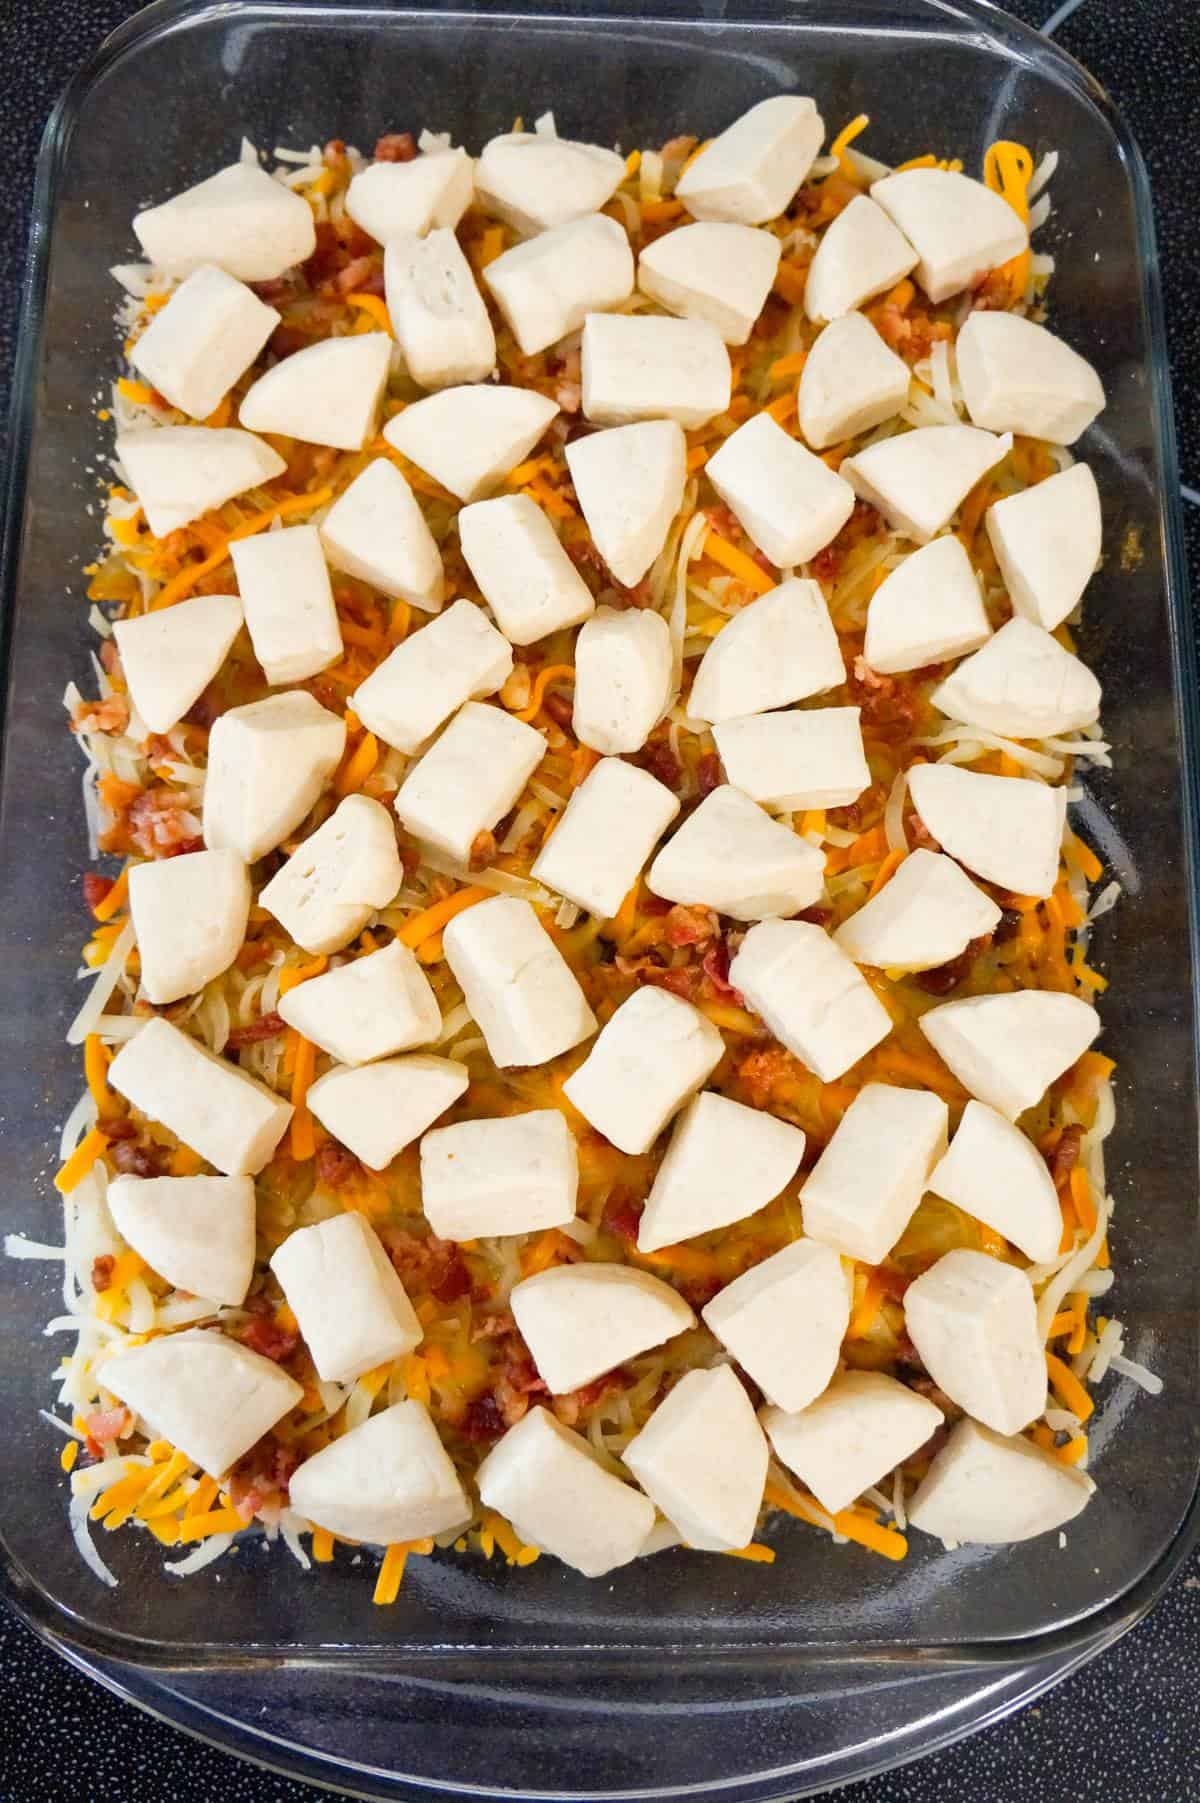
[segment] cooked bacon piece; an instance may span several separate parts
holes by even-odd
[[[290,1447],[279,1441],[273,1432],[267,1432],[235,1466],[226,1485],[231,1502],[247,1522],[267,1508],[275,1509],[286,1505],[290,1480],[300,1462],[298,1454]]]
[[[472,1442],[484,1442],[498,1439],[505,1430],[505,1423],[495,1399],[490,1393],[471,1400],[462,1421],[458,1423],[458,1429],[466,1439]]]
[[[348,1184],[356,1177],[360,1169],[359,1160],[347,1149],[335,1141],[326,1140],[317,1148],[316,1161],[318,1181],[336,1189]]]
[[[938,996],[947,995],[959,986],[967,977],[976,958],[991,942],[991,934],[970,941],[962,953],[945,964],[915,973],[914,980],[925,992]]]
[[[482,830],[477,834],[470,847],[468,867],[471,872],[482,871],[495,861],[498,851],[497,841],[493,833],[487,830]]]
[[[94,1291],[102,1293],[111,1287],[112,1277],[116,1262],[114,1255],[99,1255],[93,1261],[91,1273],[91,1281]]]
[[[674,904],[666,917],[665,932],[667,943],[675,947],[694,946],[709,943],[720,930],[715,912],[706,907]]]
[[[702,960],[702,970],[719,997],[739,1007],[745,1007],[744,996],[728,982],[731,954],[728,940],[723,936],[715,940],[706,951]]]
[[[276,1363],[283,1363],[294,1354],[299,1344],[298,1332],[281,1326],[272,1316],[258,1315],[240,1329],[238,1337],[247,1348]]]
[[[663,988],[685,1000],[693,1000],[702,977],[700,969],[694,965],[686,965],[669,968],[657,967],[648,963],[641,968],[643,982]]]
[[[129,723],[130,711],[126,697],[117,693],[91,703],[83,703],[72,717],[71,730],[76,733],[93,733],[120,734],[124,732]]]
[[[417,153],[416,140],[411,132],[382,134],[377,140],[373,152],[374,161],[399,162],[406,162],[414,159]]]
[[[571,728],[573,716],[573,697],[567,694],[551,691],[543,695],[542,708],[557,725],[564,729]]]
[[[99,1443],[110,1443],[125,1437],[133,1430],[134,1415],[124,1405],[111,1408],[92,1411],[83,1418],[83,1428],[90,1440]]]
[[[383,267],[375,256],[363,255],[353,259],[337,276],[334,284],[336,291],[342,294],[349,294],[353,292],[373,294],[382,297],[384,290]]]
[[[494,1339],[516,1331],[516,1322],[510,1310],[503,1310],[498,1313],[482,1317],[472,1327],[470,1337],[472,1343],[484,1340]]]
[[[623,1367],[617,1367],[576,1390],[555,1396],[553,1400],[553,1409],[556,1416],[564,1425],[572,1427],[610,1391],[624,1388],[627,1380]]]
[[[286,1030],[286,1024],[278,1012],[271,1011],[253,1022],[230,1030],[226,1043],[226,1050],[239,1050],[244,1047],[276,1036]]]
[[[442,1303],[451,1303],[472,1291],[471,1275],[457,1243],[443,1240],[431,1233],[421,1238],[400,1229],[384,1228],[380,1235],[395,1269],[410,1294],[426,1289]]]
[[[1068,1183],[1071,1173],[1078,1162],[1084,1131],[1083,1125],[1072,1124],[1064,1127],[1047,1160],[1052,1178],[1057,1188],[1061,1189]]]
[[[697,767],[697,778],[700,794],[703,799],[720,785],[722,780],[720,760],[715,752],[705,752],[700,757]]]
[[[114,886],[114,880],[96,872],[87,871],[82,876],[82,890],[85,904],[91,912],[104,900]]]
[[[146,1178],[160,1176],[165,1173],[168,1157],[165,1149],[152,1141],[139,1138],[119,1138],[111,1148],[113,1161],[120,1173]]]
[[[190,796],[162,784],[143,791],[130,802],[127,813],[132,839],[145,856],[155,858],[170,856],[201,848],[203,844],[201,819],[192,809]]]
[[[679,794],[682,778],[682,771],[666,740],[659,740],[644,747],[635,760],[640,766],[674,792]]]
[[[603,1219],[604,1230],[630,1245],[635,1244],[638,1236],[641,1217],[644,1210],[644,1201],[637,1201],[619,1191],[611,1196],[606,1206]]]

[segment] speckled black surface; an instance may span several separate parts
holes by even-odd
[[[1109,1651],[1022,1714],[916,1766],[838,1792],[845,1803],[1083,1803],[1200,1803],[1200,1554],[1147,1620]],[[0,1606],[0,1803],[161,1803],[314,1803],[326,1793],[242,1765],[131,1709],[45,1649]],[[1196,232],[1195,121],[1200,103],[1200,18],[1193,0],[1083,0],[1055,34],[1113,93],[1133,126],[1149,165],[1156,198],[1184,483],[1200,492],[1200,235]],[[7,177],[0,212],[0,419],[5,416],[35,153],[44,121],[57,94],[107,31],[136,9],[124,0],[7,0],[4,23],[15,26],[0,74],[0,163]],[[1200,595],[1200,506],[1191,504],[1185,519],[1194,589]],[[1010,11],[1039,26],[1054,10],[1048,0],[1010,0]]]

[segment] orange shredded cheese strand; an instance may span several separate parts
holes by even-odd
[[[680,217],[684,211],[683,203],[674,199],[645,200],[641,204],[641,217],[644,224],[664,223]]]
[[[1093,1400],[1083,1385],[1068,1366],[1054,1353],[1046,1353],[1046,1362],[1050,1384],[1065,1406],[1082,1421],[1086,1420],[1094,1410]]]
[[[848,1326],[846,1337],[850,1339],[859,1339],[866,1336],[878,1315],[885,1294],[878,1269],[868,1268],[863,1292],[855,1307]]]
[[[809,352],[802,350],[787,355],[774,361],[768,369],[768,379],[773,383],[801,375]]]
[[[330,1562],[333,1558],[334,1538],[331,1532],[325,1528],[315,1527],[311,1539],[311,1551],[314,1561],[320,1563]]]
[[[369,732],[363,736],[358,745],[345,761],[335,780],[335,792],[342,797],[358,791],[373,771],[379,759],[379,746],[375,735]]]
[[[689,450],[686,457],[686,468],[689,473],[693,473],[702,467],[707,461],[709,454],[708,449],[701,445],[696,445]]]
[[[380,1569],[372,1598],[374,1605],[385,1606],[395,1603],[402,1580],[408,1555],[407,1546],[403,1544],[388,1545]]]
[[[843,174],[851,176],[855,173],[845,154],[849,146],[870,125],[869,115],[859,114],[843,127],[830,145],[829,154],[836,159]]]
[[[868,899],[872,898],[887,884],[907,855],[905,851],[897,849],[887,853],[869,888]]]
[[[107,893],[92,909],[94,919],[99,922],[109,922],[114,915],[125,907],[127,903],[129,876],[128,865],[119,875]]]
[[[235,1533],[249,1525],[234,1507],[225,1507],[206,1513],[191,1515],[179,1526],[178,1537],[180,1541],[200,1540],[220,1533]]]
[[[522,709],[514,713],[514,718],[524,722],[532,722],[542,707],[546,690],[552,680],[570,678],[574,682],[575,668],[570,664],[555,664],[543,667],[535,678],[528,704]]]
[[[145,382],[123,377],[118,379],[116,386],[122,396],[135,404],[148,405],[152,403],[155,391]]]
[[[384,300],[380,297],[372,294],[357,292],[352,292],[345,295],[346,304],[359,309],[369,316],[381,330],[389,335],[394,336],[388,310]]]
[[[710,558],[759,594],[764,594],[776,585],[773,579],[749,556],[730,543],[710,527],[698,552]]]
[[[54,1179],[54,1186],[63,1194],[69,1194],[90,1170],[94,1164],[104,1153],[109,1143],[107,1136],[97,1128],[92,1128],[61,1167]]]
[[[1087,1452],[1089,1446],[1085,1435],[1077,1435],[1056,1451],[1056,1457],[1065,1464],[1076,1466]]]
[[[758,1563],[773,1564],[776,1558],[775,1550],[761,1543],[751,1543],[744,1547],[726,1550],[725,1556]]]
[[[458,913],[490,897],[493,891],[477,886],[470,886],[459,890],[414,916],[403,925],[397,935],[401,942],[413,949],[418,948],[424,941],[440,931]]]
[[[99,1113],[105,1115],[112,1098],[106,1079],[109,1057],[102,1041],[97,1034],[91,1033],[84,1040],[84,1067],[87,1086]]]
[[[1097,1216],[1092,1197],[1090,1184],[1086,1170],[1081,1167],[1077,1167],[1071,1171],[1069,1182],[1072,1201],[1079,1222],[1085,1233],[1090,1235],[1097,1223]]]
[[[74,1439],[69,1439],[63,1447],[60,1456],[60,1465],[62,1470],[67,1473],[71,1472],[76,1464],[79,1452],[79,1442]]]
[[[290,1124],[290,1147],[293,1158],[298,1162],[303,1162],[315,1156],[315,1139],[312,1118],[304,1101],[315,1074],[316,1045],[298,1032],[295,1036],[295,1044],[291,1098],[295,1111]]]
[[[328,960],[326,955],[318,955],[308,963],[281,969],[279,979],[279,990],[281,997],[300,984],[323,973],[327,966]]]

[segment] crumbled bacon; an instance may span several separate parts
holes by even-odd
[[[697,780],[700,794],[703,799],[721,784],[721,766],[717,753],[709,751],[702,754],[697,764]]]
[[[1072,1124],[1064,1127],[1047,1161],[1056,1188],[1062,1189],[1068,1182],[1072,1171],[1078,1162],[1084,1131],[1081,1124]]]
[[[397,162],[405,162],[413,160],[417,154],[417,146],[413,134],[409,132],[383,134],[377,139],[373,153],[374,161]]]
[[[622,1192],[615,1192],[610,1198],[606,1206],[603,1219],[605,1230],[630,1245],[635,1244],[638,1236],[641,1218],[644,1208],[644,1202],[636,1201]]]
[[[94,1291],[102,1293],[111,1287],[112,1277],[116,1262],[115,1255],[99,1255],[93,1261],[91,1273],[91,1281]]]
[[[164,1148],[149,1140],[124,1138],[118,1139],[111,1149],[111,1155],[118,1171],[123,1174],[148,1178],[164,1175],[169,1157]]]
[[[736,516],[725,503],[714,503],[704,508],[704,513],[713,529],[722,537],[736,539],[741,535],[741,526]]]
[[[92,1411],[83,1418],[83,1428],[90,1442],[96,1442],[98,1447],[125,1437],[132,1431],[134,1418],[131,1412],[122,1406]]]
[[[472,1342],[493,1339],[515,1331],[516,1327],[515,1319],[510,1310],[503,1310],[497,1313],[480,1317],[472,1326],[470,1337]]]
[[[575,414],[579,412],[582,400],[582,386],[580,382],[564,379],[557,381],[554,392],[554,399],[564,414]]]
[[[276,1363],[282,1363],[292,1356],[299,1344],[299,1336],[295,1331],[283,1326],[273,1318],[265,1315],[259,1315],[240,1328],[238,1337],[247,1348]]]
[[[226,1050],[236,1051],[248,1046],[276,1036],[286,1030],[286,1023],[278,1012],[272,1011],[261,1016],[257,1021],[231,1029],[226,1040]]]
[[[551,691],[544,695],[542,703],[543,711],[560,727],[567,730],[571,727],[573,716],[573,696],[564,693]]]
[[[938,996],[948,995],[966,979],[977,956],[990,942],[991,934],[970,941],[962,953],[945,964],[916,973],[914,979],[919,986],[928,993]]]
[[[332,1140],[326,1140],[316,1150],[316,1165],[318,1181],[330,1187],[336,1189],[348,1184],[356,1177],[360,1168],[358,1159],[344,1147]]]
[[[637,760],[641,767],[674,792],[678,793],[682,778],[682,770],[665,739],[647,745],[639,755]]]
[[[468,867],[471,872],[479,872],[489,867],[495,860],[498,854],[497,842],[494,834],[488,830],[481,830],[473,840],[469,852]]]
[[[685,1000],[693,999],[702,974],[697,966],[689,965],[667,968],[647,964],[642,967],[641,974],[644,982],[667,990]]]
[[[666,918],[665,933],[667,943],[675,948],[704,944],[712,940],[719,930],[717,918],[714,912],[707,907],[676,904],[672,906]]]
[[[132,839],[144,856],[155,858],[175,855],[200,848],[203,844],[201,819],[192,810],[190,796],[160,784],[143,791],[130,802],[127,813]]]
[[[760,1108],[766,1108],[777,1083],[794,1078],[802,1068],[789,1052],[775,1045],[754,1051],[739,1065],[739,1076],[751,1105]]]
[[[431,1233],[421,1238],[401,1229],[384,1227],[381,1235],[392,1264],[408,1290],[426,1288],[440,1301],[447,1304],[471,1292],[472,1280],[460,1249],[454,1242],[443,1240]]]
[[[248,1522],[266,1508],[277,1508],[287,1503],[290,1480],[301,1461],[294,1449],[278,1440],[273,1432],[268,1432],[236,1464],[226,1484],[231,1503]]]
[[[222,711],[222,703],[210,687],[205,689],[183,717],[183,723],[208,730]]]
[[[384,292],[384,285],[382,264],[373,255],[363,255],[355,258],[342,269],[335,278],[334,285],[337,293],[348,294],[353,292],[366,293],[382,296]]]
[[[626,1378],[623,1368],[617,1367],[574,1391],[556,1395],[553,1400],[553,1410],[558,1419],[566,1426],[574,1427],[583,1415],[596,1406],[609,1391],[625,1388]]]
[[[122,734],[129,723],[130,712],[127,697],[114,692],[104,698],[91,703],[83,703],[72,717],[71,730],[77,734],[96,732],[110,734]]]
[[[934,838],[919,815],[914,813],[907,823],[907,829],[913,848],[923,848],[937,852],[941,849],[939,841]]]
[[[792,918],[823,927],[827,927],[833,918],[833,909],[819,904],[815,904],[808,908],[800,911]]]
[[[702,960],[702,970],[719,997],[739,1007],[745,1007],[744,997],[728,981],[731,956],[728,941],[722,936],[714,941],[706,951]]]
[[[459,1430],[467,1440],[477,1443],[498,1439],[505,1430],[505,1424],[494,1396],[489,1393],[474,1399],[469,1403],[462,1421],[458,1424]]]
[[[114,880],[96,872],[88,871],[82,875],[82,889],[84,902],[90,911],[94,911],[110,892],[114,885]]]

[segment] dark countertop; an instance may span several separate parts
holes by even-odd
[[[1200,1560],[1197,1554],[1150,1617],[1113,1648],[1023,1713],[917,1765],[840,1791],[845,1803],[965,1803],[1071,1803],[1101,1796],[1115,1803],[1193,1803],[1200,1798],[1200,1688],[1195,1675],[1200,1636]],[[1035,26],[1061,18],[1054,34],[1112,93],[1127,115],[1149,164],[1156,200],[1184,482],[1194,496],[1184,507],[1194,590],[1200,595],[1200,257],[1195,225],[1194,124],[1200,104],[1200,33],[1191,0],[1068,0],[1009,0],[1009,10]],[[0,1803],[55,1803],[67,1796],[91,1803],[261,1803],[316,1803],[327,1793],[248,1767],[130,1708],[44,1648],[0,1606]],[[35,156],[43,123],[59,91],[109,30],[137,9],[126,0],[23,0],[0,87],[0,160],[8,172],[6,205],[0,213],[0,418],[4,416]]]

